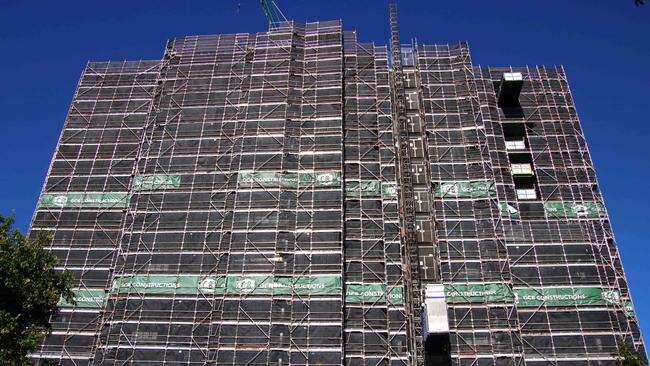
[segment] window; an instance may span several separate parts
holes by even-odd
[[[525,175],[529,176],[534,174],[532,170],[531,164],[527,163],[512,163],[511,166],[511,170],[513,175]]]
[[[525,200],[533,200],[537,198],[536,192],[535,189],[518,189],[516,190],[518,199]]]
[[[411,167],[411,171],[414,182],[414,183],[418,184],[422,184],[426,182],[425,169],[425,168],[424,164],[422,164],[414,163]]]
[[[413,139],[409,141],[409,151],[411,156],[413,157],[420,158],[424,157],[424,146],[423,141],[421,137],[418,138],[414,139]]]
[[[409,88],[414,88],[416,87],[415,78],[415,74],[413,73],[404,73],[404,87]]]
[[[410,133],[417,134],[421,134],[422,126],[421,119],[419,115],[408,115],[407,118],[408,130]]]
[[[523,150],[526,148],[524,140],[515,140],[507,141],[506,139],[505,143],[507,151],[508,150]]]
[[[419,108],[419,104],[418,95],[417,91],[408,91],[410,92],[406,92],[406,100],[407,108],[410,109],[417,109]]]
[[[497,95],[498,105],[502,108],[506,118],[518,116],[517,117],[523,116],[523,111],[519,102],[519,98],[523,84],[523,75],[519,72],[511,72],[507,73],[504,73],[501,79],[500,85],[498,86]],[[513,110],[517,114],[510,114]]]
[[[402,66],[407,66],[405,67],[413,66],[414,64],[414,53],[412,48],[406,48],[406,47],[401,49],[402,57]]]
[[[508,81],[522,81],[523,79],[522,73],[518,72],[508,72],[503,74],[503,80]]]

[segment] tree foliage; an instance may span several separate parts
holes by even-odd
[[[73,284],[72,275],[68,272],[59,273],[54,270],[57,258],[42,248],[51,241],[51,236],[39,232],[34,238],[27,239],[17,230],[13,228],[13,218],[0,217],[0,366],[32,365],[26,355],[35,350],[42,338],[51,332],[50,317],[58,312],[58,302],[62,296],[70,303],[75,304],[74,295],[70,288]]]
[[[624,342],[620,341],[618,344],[616,358],[617,358],[616,363],[617,366],[646,366],[648,365],[644,357],[630,347]]]

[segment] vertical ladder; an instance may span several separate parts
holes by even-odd
[[[405,275],[405,303],[409,327],[407,336],[412,365],[424,365],[424,355],[421,312],[422,308],[422,297],[421,284],[419,276],[419,261],[415,228],[415,216],[414,195],[411,171],[411,163],[409,153],[409,136],[407,123],[406,102],[406,96],[403,83],[404,77],[402,66],[402,56],[397,15],[397,9],[395,4],[390,4],[390,40],[392,59],[392,76],[391,81],[393,101],[393,118],[398,144],[398,156],[400,195],[400,214],[402,226],[402,236],[403,246],[402,250]]]

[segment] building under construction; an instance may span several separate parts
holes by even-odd
[[[37,364],[46,358],[67,365],[343,365],[575,366],[614,365],[618,342],[624,342],[645,354],[621,262],[563,67],[474,67],[467,45],[401,43],[395,8],[390,9],[391,38],[388,47],[362,43],[338,21],[306,23],[282,22],[266,33],[179,37],[168,42],[161,61],[89,62],[81,77],[32,222],[31,234],[47,230],[55,235],[49,249],[76,278],[77,304],[61,303],[62,311],[53,321],[53,332],[32,356]]]

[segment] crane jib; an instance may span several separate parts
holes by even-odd
[[[260,0],[260,5],[262,9],[269,24],[269,29],[274,29],[278,27],[278,24],[284,21],[288,21],[284,15],[278,7],[274,0]]]

